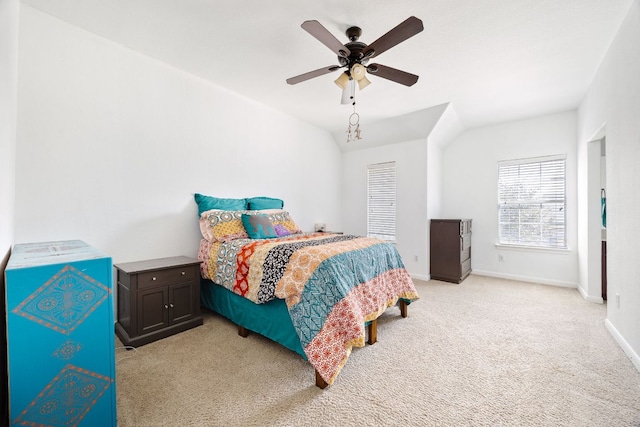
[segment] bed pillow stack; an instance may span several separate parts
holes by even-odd
[[[211,242],[227,242],[241,238],[262,239],[279,237],[302,232],[289,213],[282,209],[285,203],[281,199],[266,197],[256,197],[241,199],[227,199],[208,196],[196,193],[194,197],[197,204],[200,220],[200,229],[204,238]],[[261,219],[251,219],[250,216],[259,216]]]
[[[241,238],[265,238],[285,236],[291,234],[297,234],[302,232],[291,216],[288,211],[280,210],[252,211],[233,211],[211,210],[205,212],[201,215],[199,223],[201,232],[204,238],[211,242],[227,242]],[[243,215],[247,216],[251,216],[255,215],[264,216],[268,219],[274,231],[275,236],[270,233],[268,237],[252,237],[247,231],[243,222]]]
[[[243,199],[218,198],[195,193],[194,198],[198,206],[198,216],[201,216],[203,212],[215,209],[219,210],[232,211],[246,210],[249,209],[249,199]]]
[[[267,197],[254,197],[247,199],[248,205],[248,210],[255,210],[278,209],[283,209],[284,201],[280,199]]]

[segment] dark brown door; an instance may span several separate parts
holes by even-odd
[[[159,287],[141,291],[138,294],[138,334],[141,335],[165,328],[169,325],[168,304],[168,287]]]

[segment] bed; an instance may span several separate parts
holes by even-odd
[[[419,298],[414,285],[394,245],[374,238],[328,233],[302,233],[287,211],[279,209],[248,211],[224,211],[215,209],[201,213],[200,226],[203,236],[199,250],[202,277],[201,300],[203,306],[229,319],[238,326],[240,335],[246,336],[249,330],[258,333],[299,354],[311,363],[316,373],[316,385],[322,388],[333,383],[350,355],[352,348],[364,346],[367,335],[369,344],[376,341],[376,320],[387,308],[399,304],[403,318],[407,316],[407,305]]]

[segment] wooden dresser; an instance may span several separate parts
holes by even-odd
[[[113,320],[112,259],[79,240],[14,245],[5,273],[6,312],[9,384],[10,425],[41,426],[116,426],[115,353]]]
[[[432,219],[430,227],[430,273],[431,279],[446,281],[456,283],[461,283],[471,272],[471,239],[472,219]]]
[[[116,264],[117,276],[118,321],[116,325],[116,333],[125,346],[140,346],[203,324],[200,309],[200,283],[199,260],[182,256]]]

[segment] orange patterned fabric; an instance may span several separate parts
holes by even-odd
[[[246,296],[249,290],[249,284],[248,277],[250,269],[250,265],[249,262],[257,247],[264,245],[267,241],[257,241],[252,243],[245,245],[237,256],[236,282],[233,289],[235,293],[244,296]]]
[[[285,272],[276,289],[276,297],[286,299],[289,307],[299,302],[299,297],[303,290],[310,276],[314,273],[321,262],[338,254],[361,249],[380,243],[380,240],[376,239],[363,237],[358,239],[331,243],[326,245],[303,248],[295,252],[290,259]]]
[[[201,266],[202,277],[210,280],[258,304],[258,292],[264,276],[264,262],[270,250],[282,243],[312,241],[326,239],[329,234],[325,233],[307,233],[305,234],[297,234],[275,239],[256,240],[246,239],[238,239],[227,242],[212,242],[205,239],[201,240],[198,258],[202,261]]]
[[[411,300],[418,299],[418,295],[408,274],[405,269],[397,269],[388,271],[371,280],[356,287],[343,299],[334,306],[320,331],[307,346],[305,350],[309,360],[321,376],[328,384],[332,384],[345,364],[351,352],[353,347],[363,347],[365,343],[365,323],[378,318],[387,308],[395,305],[400,298]]]

